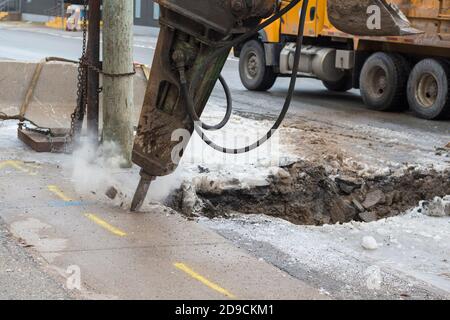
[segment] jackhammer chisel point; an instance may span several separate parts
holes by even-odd
[[[151,184],[156,178],[156,177],[148,175],[144,172],[141,172],[141,178],[131,204],[131,212],[135,212],[139,210],[142,206],[147,195],[149,188]]]

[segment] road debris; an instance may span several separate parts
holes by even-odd
[[[296,224],[317,225],[340,223],[355,221],[371,222],[383,218],[398,215],[414,206],[423,199],[432,199],[437,196],[442,197],[450,193],[450,171],[440,172],[408,167],[399,173],[366,177],[358,176],[355,172],[347,171],[336,177],[330,176],[324,167],[307,161],[299,161],[275,170],[267,177],[268,185],[250,186],[237,179],[212,179],[208,175],[186,182],[182,190],[176,190],[168,202],[170,206],[188,216],[201,214],[210,217],[229,216],[230,211],[249,214],[265,214],[287,220]],[[195,202],[195,214],[191,209]]]
[[[106,196],[112,200],[114,200],[116,197],[118,193],[118,191],[115,187],[111,186],[112,187],[108,188],[105,194]]]
[[[377,220],[378,218],[377,214],[373,212],[361,212],[363,213],[359,213],[359,217],[362,221],[367,222],[372,222]]]
[[[445,198],[436,197],[431,201],[423,201],[421,202],[418,210],[421,210],[421,213],[432,217],[439,217],[450,216],[450,196],[443,197]]]
[[[381,190],[377,189],[372,191],[367,194],[365,200],[362,204],[365,209],[370,209],[376,205],[384,203],[386,199],[385,195]]]
[[[369,250],[377,250],[379,246],[375,238],[374,238],[370,236],[367,236],[363,237],[361,245],[364,249]]]
[[[352,201],[352,203],[360,213],[362,213],[366,212],[364,207],[357,199],[353,198]]]
[[[335,178],[335,180],[339,187],[341,191],[347,194],[351,194],[356,189],[361,187],[363,183],[362,179],[357,179],[352,177],[344,176],[340,176]]]

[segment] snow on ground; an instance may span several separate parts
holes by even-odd
[[[388,128],[382,128],[376,127],[355,125],[354,130],[367,137],[376,137],[386,148],[392,150],[377,150],[382,155],[378,159],[374,159],[375,153],[361,154],[362,159],[367,160],[368,163],[375,163],[378,161],[380,166],[384,162],[389,168],[400,168],[405,163],[414,165],[418,168],[425,169],[434,169],[440,171],[450,168],[448,159],[436,154],[436,148],[442,148],[447,141],[442,139],[445,135],[439,135],[423,132],[418,137],[417,132],[411,132],[407,130],[395,130]],[[393,152],[398,152],[399,156],[398,162],[390,161],[385,161],[390,158],[385,153]],[[357,145],[352,147],[356,149],[361,147]],[[400,159],[403,162],[399,163]]]
[[[248,153],[238,155],[221,153],[206,145],[197,134],[194,134],[176,173],[183,181],[194,181],[194,183],[200,183],[196,177],[207,176],[209,181],[221,181],[226,182],[238,178],[240,183],[249,187],[267,183],[266,178],[281,165],[297,159],[294,155],[290,154],[287,147],[280,142],[280,135],[277,131],[273,138],[259,148]],[[270,121],[258,121],[234,115],[225,128],[219,131],[206,132],[207,136],[216,143],[227,148],[241,148],[255,142],[265,135],[274,123]],[[206,123],[211,124],[219,123],[223,115],[223,108],[210,104],[201,119]]]
[[[265,216],[250,215],[246,216],[238,215],[231,220],[219,219],[207,220],[203,218],[201,222],[250,250],[255,250],[256,254],[291,273],[296,273],[299,267],[304,278],[309,274],[321,275],[314,280],[333,296],[342,297],[360,296],[367,298],[380,296],[395,297],[424,297],[414,293],[419,288],[434,287],[430,291],[439,292],[438,296],[450,298],[450,216],[442,217],[429,217],[417,211],[424,211],[418,207],[403,215],[370,223],[353,222],[341,225],[328,225],[321,227],[294,225],[286,221]],[[376,247],[365,248],[366,241],[375,241]]]

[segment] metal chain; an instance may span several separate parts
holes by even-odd
[[[134,64],[133,66],[133,70],[132,72],[124,73],[110,73],[106,72],[92,64],[86,61],[87,62],[84,62],[85,67],[100,74],[111,77],[122,77],[131,76],[136,74],[136,69]]]
[[[88,0],[83,0],[83,6],[84,14],[82,18],[82,53],[78,63],[77,88],[77,105],[71,115],[71,123],[68,135],[66,136],[65,153],[73,147],[74,138],[81,133],[84,118],[87,106],[88,69],[110,77],[122,77],[135,75],[136,73],[135,65],[132,72],[120,74],[115,74],[107,73],[90,63],[87,58],[87,24]],[[25,130],[38,133],[49,136],[50,142],[52,142],[53,133],[50,128],[44,128],[37,125],[33,122],[23,117],[16,116],[10,117],[3,113],[0,113],[0,120],[18,119]],[[30,122],[35,128],[28,127],[24,122],[26,121]],[[47,58],[47,61],[58,59],[62,61],[65,59],[57,58]],[[71,62],[73,61],[67,60],[65,60]]]
[[[84,14],[82,20],[82,30],[83,36],[82,45],[82,54],[79,60],[78,72],[77,95],[77,105],[74,111],[71,116],[71,125],[69,135],[69,140],[73,143],[74,136],[80,133],[81,130],[87,103],[87,77],[88,75],[86,65],[87,30],[87,18],[88,0],[84,0],[83,5]]]

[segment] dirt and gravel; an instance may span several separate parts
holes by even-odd
[[[185,209],[189,206],[185,203],[192,201],[192,197],[197,196],[195,207],[201,209],[196,212],[209,217],[224,216],[231,212],[236,212],[252,214],[264,214],[284,219],[296,224],[317,225],[341,223],[356,221],[372,222],[382,218],[395,216],[413,207],[422,200],[431,200],[436,196],[441,197],[450,194],[450,171],[439,172],[435,171],[424,171],[411,168],[406,169],[404,173],[399,175],[390,175],[367,178],[359,177],[353,172],[342,173],[337,176],[330,176],[323,166],[317,166],[307,161],[300,161],[280,168],[268,177],[267,184],[250,188],[244,187],[236,180],[228,181],[226,188],[220,189],[210,188],[215,181],[204,182],[190,189],[195,195],[188,193],[189,188],[184,185],[184,192],[176,192],[173,201],[173,208],[188,214],[193,214]]]
[[[437,139],[422,143],[417,143],[421,138],[412,139],[411,133],[380,129],[369,126],[338,126],[327,123],[316,123],[297,118],[289,118],[280,132],[279,146],[277,150],[281,155],[278,166],[267,168],[260,166],[262,172],[260,177],[251,183],[239,176],[239,171],[247,171],[252,162],[240,164],[221,176],[216,174],[217,169],[204,164],[190,178],[186,178],[184,184],[172,193],[168,204],[174,209],[188,216],[225,217],[234,212],[249,214],[264,214],[284,219],[296,224],[317,225],[340,223],[355,221],[370,222],[400,214],[413,207],[423,200],[430,200],[450,194],[450,146]],[[248,120],[253,115],[246,113],[242,121],[266,124],[269,120],[262,119]]]
[[[251,157],[240,163],[227,158],[221,160],[227,166],[216,166],[217,156],[203,149],[203,158],[197,156],[184,163],[183,170],[191,172],[183,177],[183,185],[171,193],[169,204],[172,208],[218,232],[238,246],[244,248],[261,259],[269,262],[293,276],[321,288],[321,292],[333,298],[352,299],[448,299],[450,292],[448,256],[450,193],[450,126],[443,122],[426,122],[408,123],[411,119],[401,119],[395,114],[367,114],[367,119],[347,112],[325,113],[317,112],[294,111],[280,131],[277,149],[269,154],[279,162],[268,164],[266,150],[258,154],[265,160],[261,163]],[[269,126],[273,116],[238,111],[239,120],[235,117],[228,130],[235,134],[238,130],[236,126],[245,126],[250,133],[256,128]],[[210,122],[218,120],[217,112],[210,109],[204,118]],[[200,143],[195,136],[191,147]]]

